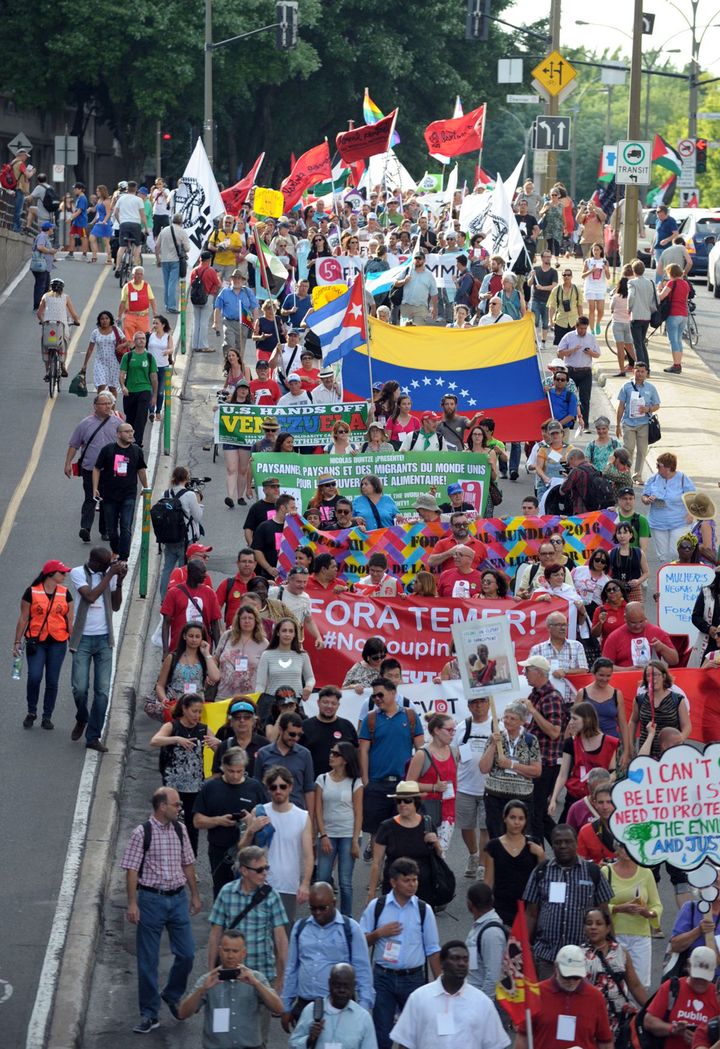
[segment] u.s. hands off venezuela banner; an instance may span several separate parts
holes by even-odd
[[[448,329],[431,326],[396,327],[369,317],[373,379],[382,382],[394,380],[411,393],[414,415],[427,410],[436,411],[442,393],[454,393],[458,398],[458,411],[470,417],[482,412],[496,421],[495,435],[503,441],[535,440],[541,425],[551,414],[542,384],[532,316],[528,313],[525,318],[508,323],[469,329]],[[343,380],[345,400],[364,399],[368,386],[367,347],[359,347],[343,358]]]
[[[310,546],[315,553],[328,552],[334,555],[345,581],[355,582],[367,574],[367,561],[372,553],[381,552],[387,556],[389,571],[407,585],[419,571],[426,570],[428,559],[436,543],[449,534],[448,526],[441,523],[426,524],[421,521],[368,531],[358,528],[330,532],[317,530],[298,515],[290,515],[286,521],[279,550],[278,567],[284,576],[295,563],[295,551],[298,546]],[[469,524],[470,532],[484,543],[493,566],[513,577],[520,566],[536,555],[541,543],[556,532],[564,536],[566,552],[578,554],[578,563],[584,563],[588,551],[598,548],[612,549],[617,514],[606,510],[569,517],[549,516],[537,517],[479,518]]]
[[[352,434],[360,435],[366,432],[369,406],[367,402],[360,404],[356,401],[352,403],[339,403],[335,405],[297,405],[293,406],[230,404],[218,404],[214,413],[214,438],[217,443],[230,444],[246,447],[263,437],[262,420],[269,417],[277,419],[281,430],[294,436],[294,446],[311,447],[331,440],[333,427],[338,420],[346,422]]]

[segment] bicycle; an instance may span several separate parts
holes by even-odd
[[[697,345],[699,340],[699,329],[695,315],[696,305],[694,301],[688,300],[688,311],[687,322],[683,332],[683,338],[693,350]]]
[[[48,387],[48,396],[52,399],[61,389],[61,380],[63,376],[64,363],[61,357],[61,351],[66,350],[64,328],[61,323],[50,321],[41,322],[41,351],[43,356],[48,355],[46,376]],[[79,326],[77,322],[71,322],[71,326]]]
[[[136,264],[135,259],[135,248],[138,247],[142,248],[142,240],[138,243],[131,236],[123,246],[123,255],[120,268],[118,271],[118,276],[121,290],[131,279],[133,271]]]

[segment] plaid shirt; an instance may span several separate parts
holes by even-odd
[[[537,736],[543,766],[554,766],[559,764],[562,758],[563,732],[568,720],[563,698],[557,689],[548,682],[539,688],[533,688],[528,698],[533,707],[551,724],[559,726],[560,733],[557,739],[552,739],[541,729],[537,723],[533,723],[533,733]]]
[[[245,963],[248,967],[259,972],[271,983],[276,977],[275,949],[273,932],[275,928],[286,925],[288,920],[284,906],[278,893],[274,888],[261,903],[252,909],[236,927],[243,933],[246,942],[247,956]],[[242,892],[241,879],[237,879],[222,888],[215,901],[208,919],[210,923],[227,929],[251,901],[255,891],[248,893]]]
[[[550,640],[533,645],[530,651],[530,655],[540,655],[547,659],[551,664],[555,663],[559,664],[559,668],[567,672],[574,671],[588,671],[588,666],[585,651],[581,643],[577,641],[566,639],[559,651]],[[553,678],[552,684],[560,693],[566,703],[574,702],[577,689],[568,678],[557,679]]]
[[[613,895],[611,887],[594,862],[578,858],[570,867],[563,867],[553,858],[535,868],[530,877],[523,896],[524,902],[538,905],[538,914],[533,951],[535,957],[552,962],[560,948],[567,944],[580,944],[585,941],[584,925],[586,910],[608,903]],[[551,886],[559,884],[560,888],[553,891],[557,902],[550,902]]]
[[[154,817],[150,816],[151,838],[143,867],[142,886],[168,891],[183,887],[187,881],[183,868],[195,864],[195,858],[185,826],[179,822],[183,840],[182,849],[176,830],[170,823],[162,824]],[[121,862],[122,869],[139,871],[143,859],[144,825],[139,825],[132,833]]]

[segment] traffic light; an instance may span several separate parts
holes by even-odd
[[[696,141],[696,173],[699,174],[705,173],[707,168],[707,140],[699,137]]]
[[[491,0],[467,0],[467,7],[465,40],[478,40],[484,42],[488,40],[491,9]]]
[[[298,29],[298,0],[285,0],[276,4],[276,47],[281,50],[289,50],[297,45]]]
[[[172,136],[170,133],[166,132],[162,134],[162,140],[165,141],[170,141],[172,140]]]

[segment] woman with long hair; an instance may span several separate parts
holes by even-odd
[[[41,726],[49,731],[54,728],[52,719],[57,697],[59,678],[74,620],[72,594],[65,584],[70,569],[57,559],[47,562],[22,595],[13,648],[13,658],[21,657],[24,649],[27,662],[27,684],[26,691],[27,713],[23,722],[23,728],[31,729],[36,719],[40,687],[44,674],[45,686]]]
[[[226,506],[231,509],[235,506],[236,501],[238,506],[247,506],[246,496],[250,496],[251,482],[249,474],[251,457],[251,434],[246,437],[246,445],[240,446],[235,443],[222,445],[226,478],[226,496],[224,500]],[[233,390],[231,395],[226,404],[243,404],[250,405],[254,403],[249,383],[246,379],[240,379]]]
[[[477,596],[476,600],[481,601],[494,601],[506,599],[508,596],[508,580],[502,572],[492,569],[486,569],[481,572],[481,593]]]
[[[502,921],[511,927],[517,913],[517,902],[522,899],[526,885],[535,867],[545,859],[543,847],[527,836],[530,820],[528,807],[525,801],[513,797],[504,806],[502,812],[502,825],[505,832],[488,840],[483,857],[484,873],[484,882],[493,890],[494,906]]]
[[[96,263],[99,242],[104,243],[106,255],[106,265],[112,265],[112,257],[110,245],[110,240],[113,234],[111,215],[110,196],[107,186],[101,184],[96,187],[97,202],[95,208],[95,220],[90,231],[89,239],[92,256],[86,260],[90,263]]]
[[[622,744],[622,754],[621,767],[625,768],[632,757],[632,743],[627,718],[623,693],[611,684],[614,668],[613,661],[600,655],[593,663],[591,669],[594,680],[577,691],[577,703],[591,703],[595,709],[601,731],[620,740]]]
[[[311,291],[318,285],[316,270],[316,263],[319,258],[328,257],[332,257],[332,251],[328,241],[324,234],[315,231],[310,242],[310,249],[307,255],[309,290]]]
[[[408,778],[417,782],[425,810],[431,818],[439,839],[443,857],[447,854],[455,823],[455,800],[457,792],[457,767],[459,759],[457,748],[452,746],[456,723],[450,715],[432,714],[427,718],[427,730],[431,738],[430,743],[414,753],[406,774]]]
[[[599,990],[605,999],[610,1027],[615,1039],[628,1019],[637,1011],[631,1000],[631,996],[641,1005],[645,1005],[649,996],[637,974],[630,954],[622,944],[615,938],[610,917],[603,908],[591,908],[585,914],[585,940],[582,946],[585,952],[588,982]]]
[[[204,782],[204,747],[209,746],[213,751],[219,746],[219,742],[210,728],[201,721],[204,703],[202,695],[190,693],[181,697],[176,703],[172,713],[172,720],[162,725],[150,741],[150,746],[161,750],[159,764],[163,785],[177,790],[183,805],[184,821],[193,850],[197,856],[199,831],[194,827],[192,815],[195,800]]]
[[[612,294],[610,306],[612,321],[612,331],[615,344],[619,372],[614,377],[625,378],[626,372],[634,368],[636,356],[630,327],[631,321],[628,300],[629,289],[627,281],[633,277],[632,265],[626,265],[623,269],[622,275]]]
[[[260,657],[257,671],[256,690],[263,693],[274,693],[278,688],[285,687],[292,688],[294,693],[306,700],[314,690],[315,678],[308,654],[300,645],[298,624],[294,618],[285,615],[275,625],[272,637],[267,648]]]
[[[349,425],[345,420],[339,419],[333,426],[331,439],[325,447],[325,454],[336,455],[357,455],[357,450],[350,442],[350,430]]]
[[[622,584],[628,601],[643,602],[642,585],[649,577],[649,568],[645,554],[639,546],[632,545],[634,541],[634,532],[632,526],[629,522],[622,522],[617,525],[614,535],[615,545],[609,553],[609,565],[608,572],[611,578]]]
[[[374,899],[382,867],[382,880],[381,891],[384,895],[391,891],[388,869],[396,859],[403,858],[414,860],[419,866],[419,877],[417,895],[419,899],[432,899],[431,867],[429,857],[429,846],[440,856],[441,848],[439,839],[426,817],[419,811],[422,800],[417,783],[408,780],[397,782],[394,794],[388,794],[396,801],[397,815],[381,822],[373,841],[372,863],[370,868],[367,903]]]
[[[394,380],[388,380],[382,387],[377,398],[374,402],[374,420],[379,423],[384,427],[386,423],[392,416],[401,395],[400,383]]]
[[[274,454],[289,454],[295,452],[294,443],[294,438],[292,434],[281,430],[276,439],[273,451]]]
[[[239,693],[254,693],[259,660],[268,645],[258,610],[249,604],[241,603],[233,618],[231,628],[223,633],[218,642],[214,655],[220,670],[220,678],[217,691],[217,699],[222,700]]]
[[[718,637],[720,630],[720,565],[715,570],[714,578],[708,586],[702,587],[696,599],[692,612],[692,623],[698,631],[698,637],[691,654],[688,665],[692,667],[700,667],[705,659],[719,648]]]
[[[363,786],[357,750],[349,742],[337,741],[332,744],[329,754],[330,771],[317,776],[315,783],[315,820],[318,838],[317,859],[317,881],[330,882],[334,865],[337,858],[340,897],[340,912],[352,918],[352,875],[355,861],[360,858],[359,840],[362,833]]]
[[[648,662],[643,671],[642,682],[637,691],[633,705],[629,726],[630,737],[633,742],[640,727],[639,745],[641,749],[647,738],[649,724],[655,725],[655,734],[652,742],[651,756],[659,759],[661,752],[659,737],[661,730],[667,726],[679,731],[685,740],[689,737],[691,729],[688,700],[684,693],[674,687],[674,681],[665,663],[661,660],[653,659]]]
[[[156,696],[167,710],[183,695],[192,693],[203,697],[206,685],[219,682],[220,672],[211,651],[203,625],[191,622],[182,628],[175,650],[167,655],[161,666],[155,687]]]
[[[596,608],[592,618],[591,637],[600,639],[603,645],[610,633],[624,624],[624,610],[627,603],[623,585],[611,579],[604,586],[601,593],[601,604]]]
[[[317,479],[317,486],[315,492],[311,497],[308,503],[308,508],[314,508],[319,511],[321,523],[319,527],[323,528],[336,529],[338,525],[335,515],[335,508],[337,503],[342,497],[338,492],[338,486],[337,479],[329,474],[320,474]]]
[[[93,375],[93,381],[98,393],[108,390],[116,397],[120,382],[120,365],[116,354],[118,344],[127,346],[123,335],[116,329],[113,314],[107,310],[101,310],[96,317],[96,326],[92,331],[80,374],[84,376],[91,358],[95,352]]]
[[[498,473],[497,455],[495,450],[489,443],[489,436],[485,429],[478,424],[471,424],[465,435],[465,444],[467,451],[471,454],[482,454],[487,457],[490,465],[492,479],[496,481]]]
[[[596,549],[587,552],[587,561],[585,565],[580,565],[571,569],[571,575],[574,587],[583,601],[587,617],[591,621],[595,611],[601,605],[601,595],[604,587],[608,580],[609,556],[607,551],[602,549]]]
[[[412,582],[412,595],[417,597],[428,598],[435,598],[438,596],[437,591],[437,577],[428,571],[421,571],[417,573]]]
[[[667,281],[657,297],[660,302],[669,300],[669,312],[665,320],[665,328],[670,346],[672,357],[672,365],[662,370],[667,373],[678,374],[682,373],[683,337],[688,320],[689,309],[688,305],[689,299],[694,292],[688,280],[684,277],[682,268],[675,263],[671,263],[667,268]]]
[[[225,352],[225,359],[223,365],[224,378],[223,391],[226,400],[230,396],[237,385],[243,380],[251,381],[250,369],[243,365],[242,359],[237,349],[230,347]]]
[[[150,421],[160,421],[165,394],[165,377],[167,368],[173,366],[173,337],[171,328],[167,318],[162,315],[156,315],[153,321],[152,327],[148,337],[147,346],[148,351],[155,359],[157,367],[157,397],[155,409],[149,412]]]
[[[596,243],[591,246],[590,254],[584,262],[581,276],[584,280],[584,295],[588,307],[589,331],[596,335],[600,334],[608,281],[610,277],[610,269],[607,261],[604,256],[604,248],[600,243]]]
[[[555,812],[558,798],[563,788],[567,787],[565,805],[559,822],[564,823],[571,804],[588,795],[587,778],[592,768],[604,768],[611,772],[615,769],[619,739],[601,731],[595,705],[589,701],[573,704],[567,728],[568,736],[564,744],[559,773],[548,804],[548,814],[552,817]]]
[[[254,325],[252,337],[255,342],[257,350],[257,359],[269,361],[276,352],[281,344],[285,342],[286,330],[273,299],[265,299],[262,304],[260,314]]]
[[[414,432],[420,428],[420,422],[417,416],[412,416],[412,400],[408,393],[402,393],[398,398],[391,416],[386,423],[386,431],[392,441],[400,441],[406,434]]]

